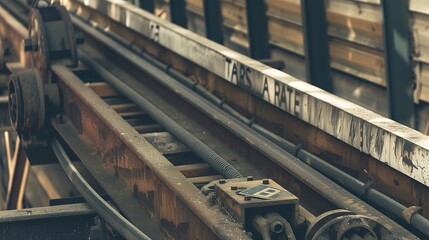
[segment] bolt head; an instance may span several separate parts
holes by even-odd
[[[224,179],[220,179],[219,182],[221,184],[225,184],[226,182],[226,180]]]
[[[262,183],[265,184],[269,184],[269,179],[263,179]]]
[[[244,196],[244,200],[246,201],[250,201],[251,199],[251,197],[249,196]]]
[[[253,176],[247,176],[247,181],[253,181]]]
[[[231,186],[231,190],[235,190],[234,191],[238,189],[238,187],[236,186]]]

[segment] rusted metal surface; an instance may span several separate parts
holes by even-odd
[[[95,212],[86,204],[69,204],[71,205],[59,206],[54,206],[22,210],[4,211],[0,211],[0,232],[3,239],[62,239],[66,240],[73,239],[86,239],[90,238],[91,226],[94,225]]]
[[[266,179],[267,180],[241,181],[220,182],[215,185],[216,196],[219,200],[224,208],[236,219],[243,224],[249,224],[249,220],[253,218],[252,214],[254,215],[257,213],[250,211],[254,208],[261,208],[261,210],[256,214],[266,214],[276,208],[282,209],[282,216],[286,216],[291,222],[296,223],[298,210],[299,199],[272,180]],[[252,194],[243,194],[244,190],[248,191],[253,187],[257,187],[261,188],[266,187],[265,191],[268,190],[273,190],[276,196],[267,197],[260,194],[263,190],[257,190],[260,195]],[[261,195],[266,198],[261,199]],[[262,209],[265,208],[265,213]]]
[[[162,226],[168,236],[178,239],[199,238],[207,239],[218,238],[229,239],[248,238],[239,225],[232,222],[230,218],[220,213],[217,208],[206,206],[207,198],[201,195],[196,187],[190,183],[204,184],[222,177],[214,173],[205,177],[196,176],[186,179],[183,174],[188,169],[177,169],[148,142],[157,145],[156,137],[140,135],[138,131],[123,119],[132,116],[142,116],[146,115],[130,104],[117,107],[110,107],[98,97],[107,93],[105,96],[116,96],[116,92],[105,85],[85,84],[67,68],[61,65],[56,65],[52,68],[59,81],[65,100],[64,107],[65,115],[53,123],[55,128],[86,165],[115,201],[125,214],[136,222],[144,221],[144,217],[136,213],[143,213],[146,209],[152,217],[160,220]],[[270,161],[263,151],[246,148],[253,143],[244,144],[238,137],[222,131],[217,135],[228,135],[227,141],[235,144],[240,147],[238,151],[268,172],[283,185],[289,187],[301,197],[313,200],[312,196],[320,194],[313,199],[321,199],[320,193],[327,189],[306,189],[305,182],[315,178],[296,179],[296,174],[287,173],[275,163]],[[356,209],[361,207],[360,202],[355,202],[351,199],[342,198],[340,205]],[[126,205],[120,196],[124,194],[136,197],[138,204],[131,207]],[[126,187],[121,189],[120,193],[114,191],[109,183],[113,180],[117,180],[124,183]],[[328,202],[333,199],[322,199],[312,205],[322,204],[327,204],[319,209],[319,212],[333,207]],[[171,146],[163,142],[157,147],[167,153],[171,150]],[[126,67],[134,74],[139,72]],[[216,120],[210,120],[205,122],[208,125]],[[174,146],[181,151],[186,151],[186,149]],[[146,78],[145,74],[140,74],[139,77]],[[112,61],[122,61],[119,57]],[[166,139],[172,143],[175,139]],[[383,216],[375,212],[374,216]],[[368,214],[372,214],[371,207]],[[198,118],[205,119],[194,114]]]
[[[364,132],[367,134],[364,139],[362,126],[373,131],[379,128],[371,127],[371,123],[363,121],[358,116],[354,117],[346,114],[340,108],[330,113],[328,102],[320,105],[329,108],[314,109],[313,117],[322,116],[326,109],[329,113],[326,118],[330,122],[331,129],[335,127],[342,130],[342,135],[346,136],[347,131],[343,131],[342,124],[346,124],[351,132],[349,136],[355,140],[355,144],[362,143],[362,147],[357,148],[352,145],[343,143],[342,139],[323,130],[325,121],[313,126],[291,114],[281,111],[275,106],[242,88],[231,85],[229,81],[222,81],[222,77],[191,62],[166,48],[161,47],[156,43],[139,35],[134,31],[117,21],[95,12],[79,3],[68,1],[70,8],[75,9],[80,15],[88,17],[102,25],[108,27],[113,32],[120,33],[123,38],[130,42],[130,46],[141,49],[194,78],[211,91],[225,98],[243,111],[256,117],[257,121],[269,129],[283,136],[293,142],[301,143],[304,148],[333,163],[349,170],[354,175],[366,182],[367,177],[364,168],[375,178],[374,187],[396,199],[406,204],[420,205],[429,194],[427,186],[403,173],[396,171],[375,156],[360,152],[365,142],[367,149],[378,141],[379,145],[388,144],[382,141],[383,131],[379,132],[378,139],[370,136],[370,132]],[[427,139],[423,135],[395,123],[391,126],[397,126],[412,135],[417,134],[419,139]],[[322,96],[335,102],[338,98],[318,90],[315,94]],[[370,112],[358,107],[364,117],[375,116]],[[401,158],[401,138],[399,138],[396,157]],[[426,217],[429,213],[429,206],[422,211]],[[386,137],[391,143],[397,137]],[[334,118],[340,118],[345,121],[333,122]],[[397,195],[398,191],[406,192],[408,194]],[[186,36],[194,36],[185,30],[180,30],[186,32]],[[380,119],[390,122],[391,121],[376,115]],[[381,147],[388,153],[390,148]],[[390,132],[384,136],[396,135]],[[356,105],[346,103],[351,108]],[[369,142],[365,139],[373,139]],[[413,143],[413,147],[419,147]],[[296,84],[301,83],[297,80]],[[309,90],[314,89],[310,86]]]
[[[197,238],[202,239],[215,239],[219,237],[226,239],[247,239],[248,237],[233,220],[214,209],[206,207],[206,199],[195,186],[190,183],[183,175],[127,123],[88,88],[72,73],[65,67],[58,65],[52,67],[54,73],[59,79],[66,101],[64,108],[66,116],[75,115],[72,121],[75,126],[79,126],[80,130],[79,141],[83,141],[89,145],[94,157],[102,159],[101,163],[106,170],[114,171],[118,178],[127,184],[126,192],[132,191],[138,198],[140,202],[152,216],[158,218],[169,236],[179,239]],[[67,141],[73,134],[69,131],[64,137]],[[105,190],[109,191],[109,187],[100,181]],[[56,127],[59,132],[67,126]],[[137,210],[135,205],[133,211],[145,211],[143,209]],[[79,132],[74,130],[76,136]],[[77,153],[80,149],[74,149]],[[79,106],[78,108],[70,106]]]
[[[223,129],[214,129],[217,124],[219,124],[218,119],[223,119],[220,113],[215,116],[203,116],[197,109],[189,110],[189,103],[195,101],[183,101],[183,96],[188,96],[193,94],[174,88],[167,92],[164,86],[153,86],[155,82],[150,80],[151,76],[136,67],[133,68],[129,63],[129,59],[120,54],[116,53],[117,50],[131,58],[135,65],[140,61],[134,57],[127,55],[127,51],[114,44],[112,40],[106,40],[109,44],[99,39],[100,35],[89,29],[78,24],[81,29],[92,33],[93,35],[87,38],[87,44],[91,47],[84,49],[89,52],[89,49],[108,54],[108,58],[112,60],[115,67],[126,69],[147,86],[150,85],[154,92],[158,95],[168,98],[169,102],[173,102],[176,108],[185,110],[186,115],[198,119],[198,122],[204,123],[205,128],[214,132],[219,138],[223,139],[238,152],[246,157],[246,165],[253,163],[261,170],[265,172],[271,176],[282,185],[295,194],[301,199],[306,199],[306,204],[310,205],[321,212],[337,207],[346,208],[351,208],[359,213],[372,216],[383,222],[399,235],[408,234],[403,230],[399,230],[392,221],[386,218],[364,203],[344,191],[344,189],[334,185],[316,172],[306,176],[305,171],[311,171],[308,166],[304,167],[300,164],[296,164],[293,160],[289,159],[287,154],[281,156],[277,155],[276,162],[269,157],[271,148],[267,149],[265,144],[257,141],[250,136],[244,137],[235,132],[236,136],[232,133]],[[133,83],[131,77],[125,77],[121,79],[135,89],[140,89],[144,85]],[[110,69],[113,67],[106,64],[106,68]],[[328,193],[337,193],[334,197]],[[141,92],[141,94],[149,94],[146,92]],[[179,95],[182,97],[174,97],[174,95]],[[99,59],[107,59],[104,56]],[[213,106],[208,107],[212,110]],[[166,113],[170,110],[164,110]],[[291,164],[284,164],[291,162]]]
[[[246,90],[261,99],[292,115],[367,154],[398,171],[425,185],[429,184],[428,170],[425,158],[429,152],[429,138],[418,132],[403,126],[381,116],[294,78],[284,73],[257,62],[178,27],[135,8],[124,2],[107,2],[92,7],[130,28],[151,39],[160,45],[197,64],[225,80]],[[72,10],[78,5],[82,10],[83,4],[77,4],[80,1],[66,1]],[[157,33],[151,31],[150,26],[156,24]]]

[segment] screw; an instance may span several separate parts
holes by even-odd
[[[269,184],[269,179],[263,179],[262,183],[265,184]]]
[[[247,181],[253,181],[253,176],[247,176]]]
[[[246,201],[250,201],[251,199],[251,197],[249,196],[244,196],[244,200]]]
[[[231,186],[231,190],[237,190],[239,188],[236,186]]]
[[[221,184],[225,184],[226,182],[226,180],[224,179],[220,179],[219,182]]]

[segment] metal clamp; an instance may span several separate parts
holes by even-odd
[[[249,119],[249,121],[248,126],[251,127],[254,123],[256,119],[255,115],[254,117],[253,115],[251,119]]]
[[[222,98],[218,105],[220,109],[221,108],[222,109],[224,104],[228,101],[227,100],[226,98]]]
[[[361,195],[366,197],[368,192],[372,186],[373,182],[374,182],[373,178],[369,172],[365,169],[364,170],[364,171],[368,177],[369,178],[368,180],[361,189],[360,192]]]
[[[165,66],[165,72],[168,74],[171,68],[172,68],[172,64],[171,63],[167,63]]]
[[[199,81],[196,79],[197,80],[193,83],[192,88],[192,90],[194,91],[198,90],[195,88],[199,85]]]
[[[303,145],[302,142],[299,142],[299,143],[295,145],[294,156],[297,157],[298,153],[302,148]]]
[[[135,44],[137,40],[136,41],[136,37],[135,36],[132,40],[132,41],[129,42],[127,47],[128,49],[132,49],[133,45]]]
[[[409,224],[411,223],[411,218],[417,213],[421,213],[422,209],[422,207],[416,206],[412,206],[407,208],[403,211],[402,212],[402,216],[405,221]]]

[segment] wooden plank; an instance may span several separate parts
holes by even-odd
[[[206,163],[199,163],[197,164],[191,164],[176,166],[177,171],[178,170],[187,177],[194,177],[198,176],[214,174],[216,172]]]
[[[142,117],[146,115],[145,112],[138,110],[139,111],[135,111],[123,112],[119,113],[121,117],[126,118],[135,118]]]
[[[93,83],[86,83],[86,87],[87,86],[92,89],[95,93],[101,97],[114,97],[119,96],[119,93],[107,83],[103,82],[97,82]]]
[[[224,177],[220,175],[214,175],[210,176],[204,176],[188,178],[188,180],[192,183],[197,185],[202,184],[206,184],[216,180],[223,179]]]
[[[155,132],[164,130],[163,129],[163,127],[161,125],[157,124],[151,124],[147,125],[144,125],[134,126],[134,128],[137,132],[141,134]]]
[[[119,104],[111,105],[111,108],[117,112],[117,113],[121,113],[133,111],[137,111],[139,108],[133,103],[126,103],[124,104]]]

